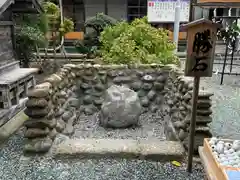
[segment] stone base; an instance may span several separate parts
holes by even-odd
[[[0,143],[4,142],[9,137],[23,125],[23,124],[28,118],[23,112],[22,110],[21,112],[20,112],[10,119],[7,123],[0,127]]]
[[[70,156],[82,158],[100,158],[104,157],[113,158],[113,157],[128,158],[147,159],[157,161],[182,160],[184,157],[185,151],[180,142],[168,141],[160,141],[148,139],[149,140],[141,140],[119,139],[71,139],[60,143],[57,147],[53,147],[54,151],[52,153],[56,156]]]
[[[25,99],[20,99],[19,104],[17,105],[12,106],[10,109],[0,109],[0,127],[4,125],[5,124],[18,113],[25,108],[25,104],[28,98],[23,98]]]

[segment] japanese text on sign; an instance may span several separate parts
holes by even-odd
[[[175,9],[177,2],[177,0],[148,0],[148,9],[147,13],[148,21],[153,23],[162,22],[166,22],[164,23],[170,22],[174,22],[175,18]],[[183,22],[188,22],[189,18],[189,12],[190,4],[190,0],[180,0],[180,21]]]
[[[182,26],[183,28],[187,30],[187,58],[186,58],[184,74],[185,76],[194,77],[198,76],[199,77],[211,77],[212,75],[214,57],[216,40],[216,34],[218,26],[217,24],[203,18],[203,19],[196,20],[187,24]]]
[[[196,72],[197,71],[203,71],[207,70],[208,66],[209,65],[205,62],[209,59],[208,55],[203,55],[209,52],[212,48],[211,40],[210,35],[210,30],[208,29],[206,30],[202,32],[197,32],[195,35],[193,44],[193,48],[192,50],[193,54],[192,54],[195,60],[196,61],[194,66],[192,69],[192,71]]]

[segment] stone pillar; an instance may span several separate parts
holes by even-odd
[[[195,139],[194,150],[196,154],[198,151],[198,147],[203,145],[204,138],[208,138],[212,137],[212,135],[208,126],[208,124],[212,122],[212,120],[211,113],[212,115],[211,105],[212,105],[210,97],[214,94],[206,91],[202,91],[200,90],[198,98],[197,107],[196,129],[195,134]],[[191,117],[190,117],[191,116],[187,117],[185,121],[188,126],[188,132],[189,130],[190,121]],[[184,142],[183,142],[186,148],[188,148],[188,138],[186,138]]]
[[[50,83],[46,82],[38,85],[32,90],[28,92],[28,100],[26,103],[26,107],[25,114],[29,116],[29,120],[25,121],[25,126],[27,129],[24,135],[24,137],[28,139],[27,140],[24,147],[24,152],[32,152],[43,153],[48,151],[49,150],[56,135],[56,131],[55,128],[56,124],[56,120],[53,118],[54,114],[52,110],[52,103],[51,98],[52,90],[52,86]]]
[[[76,86],[73,85],[75,84],[74,80],[76,76],[75,75],[71,70],[72,70],[72,66],[74,67],[74,65],[71,65],[68,64],[63,66],[57,74],[54,74],[47,79],[45,80],[49,82],[50,82],[54,85],[53,96],[53,101],[54,109],[53,107],[54,115],[54,116],[57,122],[56,126],[56,130],[58,133],[62,133],[66,135],[72,135],[74,131],[73,128],[73,124],[77,117],[78,99],[76,98],[76,94],[74,93],[76,90]]]

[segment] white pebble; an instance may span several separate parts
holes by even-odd
[[[227,161],[227,158],[223,157],[222,158],[221,156],[220,161],[223,162]]]
[[[227,155],[229,154],[227,149],[226,151],[225,149],[224,154]]]
[[[225,154],[220,154],[219,157],[225,157]]]
[[[224,144],[220,143],[219,142],[216,146],[216,150],[219,154],[224,152]]]
[[[210,139],[209,144],[210,146],[215,145],[216,142],[211,140]]]
[[[239,140],[235,140],[234,139],[233,144],[240,144],[240,141]]]
[[[224,146],[228,149],[230,149],[232,146],[232,144],[230,143],[225,143]]]
[[[237,151],[236,153],[240,158],[240,151]]]
[[[216,142],[218,139],[215,137],[211,137],[213,138],[209,139]]]
[[[229,149],[226,147],[224,147],[224,151],[227,151]]]
[[[216,145],[212,145],[212,147],[211,145],[212,151],[216,151],[217,147],[216,149]]]
[[[235,152],[233,149],[229,149],[229,153],[231,153],[231,154]]]
[[[233,143],[232,148],[236,151],[240,150],[240,144],[238,143]]]
[[[217,142],[220,144],[224,144],[224,142],[222,141]]]

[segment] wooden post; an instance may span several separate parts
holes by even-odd
[[[192,98],[192,108],[191,115],[190,128],[188,150],[188,159],[187,170],[188,172],[192,172],[192,165],[194,150],[195,132],[196,123],[197,105],[199,90],[200,80],[200,76],[195,76],[194,79],[194,86]]]
[[[196,123],[197,105],[199,89],[200,82],[200,78],[199,76],[195,76],[194,79],[194,86],[192,98],[192,102],[193,102],[191,114],[190,131],[189,137],[188,152],[188,159],[187,170],[188,172],[192,172],[192,165],[194,150],[194,140]],[[189,22],[193,21],[194,19],[194,8],[193,4],[195,1],[196,0],[191,0],[190,3],[190,11]]]
[[[198,92],[199,94],[200,77],[212,77],[213,62],[215,47],[216,36],[217,28],[216,24],[208,20],[201,19],[189,23],[181,27],[187,29],[187,59],[185,65],[185,76],[194,77],[194,85],[192,99],[192,106],[189,137],[188,152],[188,160],[187,171],[192,173],[192,165],[194,150],[195,132],[196,120],[197,110]]]

